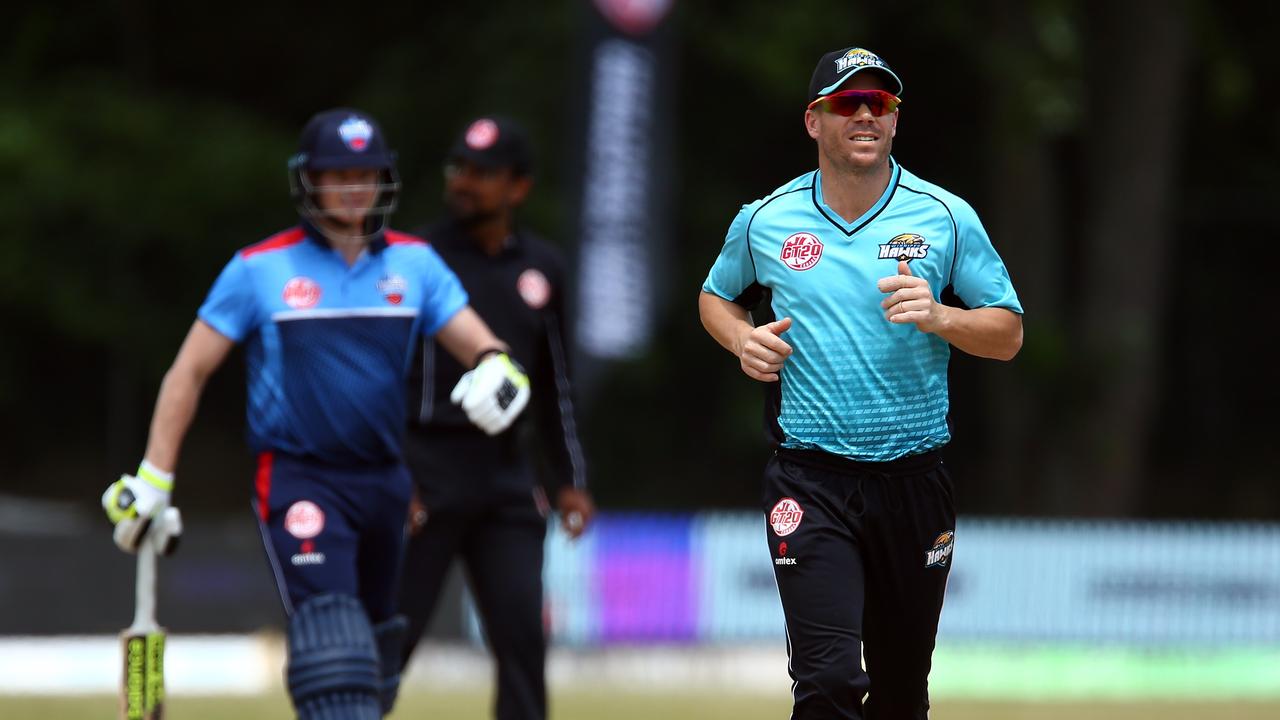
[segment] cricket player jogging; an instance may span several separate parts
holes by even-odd
[[[236,342],[244,342],[247,364],[249,441],[258,458],[253,504],[288,619],[287,685],[299,718],[306,720],[373,720],[390,711],[399,684],[399,656],[406,623],[393,613],[412,481],[400,457],[406,416],[406,371],[419,335],[430,335],[469,370],[452,395],[469,419],[488,433],[502,432],[529,402],[528,378],[473,309],[458,280],[424,241],[386,228],[399,191],[394,157],[375,119],[357,110],[341,108],[316,114],[305,127],[288,172],[301,224],[237,252],[217,279],[162,384],[140,470],[112,484],[102,498],[122,549],[135,551],[168,503],[182,440],[192,420],[202,388]]]
[[[765,411],[776,451],[765,470],[762,502],[768,519],[766,533],[785,617],[796,718],[924,719],[928,713],[927,680],[954,540],[953,484],[938,452],[949,441],[947,369],[951,346],[980,357],[1010,360],[1022,346],[1021,308],[1007,272],[971,207],[958,197],[907,172],[891,156],[902,86],[898,77],[875,53],[854,46],[822,56],[810,80],[805,126],[818,148],[818,166],[739,211],[703,287],[698,304],[704,327],[724,347],[735,354],[745,375],[770,385]],[[939,296],[949,286],[967,308],[943,305]]]

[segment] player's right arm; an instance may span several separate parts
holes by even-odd
[[[719,344],[738,358],[742,372],[753,379],[764,382],[776,382],[784,362],[793,350],[779,335],[790,328],[792,322],[789,317],[757,327],[751,323],[749,313],[744,307],[703,290],[699,298],[699,312],[703,326]]]
[[[196,319],[173,364],[163,379],[153,415],[146,452],[135,475],[125,475],[108,487],[102,498],[102,504],[115,528],[113,536],[118,546],[128,552],[136,552],[153,526],[153,520],[165,512],[168,506],[179,449],[194,416],[199,398],[208,379],[225,359],[234,343],[201,320]],[[178,522],[172,528],[161,522],[161,543],[166,554],[171,551],[181,530]]]
[[[197,319],[193,324],[172,365],[162,381],[151,423],[144,461],[161,470],[170,473],[175,469],[182,441],[194,417],[201,394],[209,378],[225,360],[234,345],[233,341],[215,330],[202,320]]]
[[[752,322],[747,306],[755,303],[743,301],[749,296],[759,297],[760,284],[752,254],[749,234],[752,219],[762,204],[760,200],[742,208],[729,227],[722,248],[703,285],[699,300],[699,313],[703,326],[719,344],[738,358],[743,372],[754,380],[776,383],[783,363],[793,350],[779,335],[791,327],[790,317],[756,327]]]
[[[254,299],[253,285],[243,254],[237,254],[222,271],[201,308],[171,367],[163,379],[153,414],[146,451],[135,475],[123,475],[103,493],[102,504],[110,521],[115,525],[114,538],[120,549],[136,552],[152,525],[152,519],[165,512],[173,486],[173,475],[182,441],[193,419],[200,396],[209,377],[224,361],[233,345],[260,322]]]

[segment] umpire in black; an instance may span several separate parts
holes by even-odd
[[[410,377],[410,424],[405,454],[416,484],[399,610],[410,619],[405,664],[426,627],[453,559],[461,557],[497,668],[496,717],[502,720],[542,720],[546,715],[542,566],[549,502],[540,482],[535,447],[540,448],[562,526],[572,538],[582,534],[595,510],[585,483],[583,455],[577,433],[567,359],[564,263],[555,248],[514,222],[515,211],[523,204],[533,185],[530,148],[523,129],[509,118],[483,117],[471,122],[450,150],[445,167],[446,219],[419,231],[459,277],[478,313],[510,344],[510,356],[526,365],[532,386],[532,417],[493,437],[478,429],[448,397],[465,369],[428,338],[417,351]]]

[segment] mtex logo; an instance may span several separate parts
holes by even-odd
[[[787,556],[788,549],[788,545],[786,542],[782,542],[778,547],[778,557],[774,558],[775,565],[784,566],[793,566],[797,564],[796,558]]]

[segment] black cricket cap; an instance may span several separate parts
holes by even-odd
[[[510,168],[516,176],[526,176],[532,172],[532,161],[530,145],[523,127],[512,119],[501,116],[484,116],[474,120],[462,131],[449,151],[448,159],[452,161],[466,161],[485,168]]]
[[[825,53],[817,63],[809,84],[809,102],[834,92],[846,81],[860,71],[871,71],[883,76],[887,84],[885,89],[897,96],[902,95],[903,85],[899,78],[879,56],[867,49],[855,46]]]
[[[394,169],[395,153],[389,149],[380,125],[368,114],[352,108],[336,108],[316,113],[304,127],[300,137],[297,152],[290,161],[291,167],[313,171],[356,168]]]

